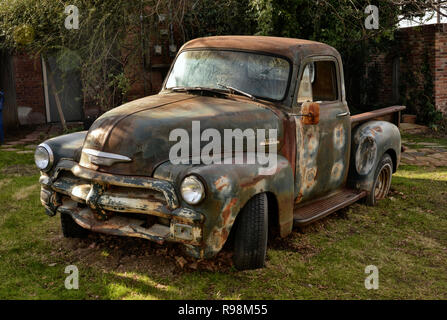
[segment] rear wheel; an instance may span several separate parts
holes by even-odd
[[[257,195],[250,199],[240,213],[236,227],[235,240],[235,250],[233,260],[236,268],[242,270],[262,268],[264,266],[267,248],[268,230],[268,203],[266,194],[262,193]]]
[[[369,193],[366,199],[367,204],[372,206],[376,205],[377,201],[382,199],[386,197],[390,189],[392,177],[393,163],[391,158],[389,154],[384,154],[378,166],[377,166],[374,178],[374,182],[372,188]]]
[[[89,231],[85,229],[78,225],[69,214],[65,213],[61,213],[60,216],[63,235],[64,237],[71,238],[83,238],[87,236]]]

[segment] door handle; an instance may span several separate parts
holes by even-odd
[[[336,117],[338,118],[350,115],[350,114],[349,110],[348,112],[345,112],[337,114]]]

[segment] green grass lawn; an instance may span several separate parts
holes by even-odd
[[[376,207],[367,207],[361,204],[355,204],[302,230],[295,230],[287,239],[273,239],[269,245],[267,267],[260,270],[238,272],[231,265],[231,252],[225,251],[212,261],[195,263],[192,259],[182,255],[180,248],[175,245],[159,246],[143,240],[94,234],[83,240],[62,238],[58,216],[50,218],[45,215],[39,200],[38,172],[34,168],[32,155],[0,151],[0,295],[0,299],[447,299],[447,168],[434,168],[404,166],[393,176],[392,193]],[[80,275],[79,290],[66,290],[64,268],[69,265],[77,265]],[[366,290],[364,285],[366,265],[376,265],[379,270],[379,290]],[[187,261],[183,269],[180,265],[183,260]]]

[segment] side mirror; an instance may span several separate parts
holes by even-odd
[[[320,106],[318,103],[314,102],[306,102],[302,104],[301,110],[301,114],[302,116],[301,120],[304,125],[315,125],[319,123],[320,113]]]

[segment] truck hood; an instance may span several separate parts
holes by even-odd
[[[130,158],[131,161],[118,163],[108,166],[98,166],[91,163],[86,153],[82,153],[80,165],[103,172],[126,175],[151,176],[157,165],[169,160],[169,151],[178,141],[169,141],[170,132],[175,129],[183,129],[188,132],[190,145],[192,141],[192,121],[200,121],[200,132],[206,129],[211,128],[218,130],[223,140],[224,129],[273,129],[277,130],[279,142],[283,140],[281,123],[275,113],[267,107],[251,101],[227,99],[194,95],[181,93],[170,93],[151,96],[128,103],[114,109],[104,114],[94,122],[88,133],[82,150],[87,149],[121,155]],[[200,146],[208,145],[209,141],[203,141]]]

